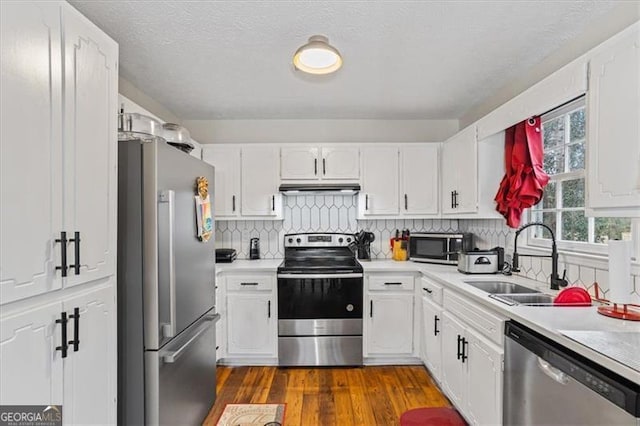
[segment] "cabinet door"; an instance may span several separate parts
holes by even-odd
[[[0,303],[6,303],[61,288],[60,272],[55,272],[55,266],[60,264],[60,245],[55,242],[63,230],[62,207],[61,109],[62,105],[60,4],[44,2],[0,2],[0,47],[2,56],[0,125],[0,182],[3,213],[0,218]]]
[[[55,350],[57,346],[61,345],[61,324],[56,324],[55,320],[61,318],[62,304],[58,302],[27,310],[16,315],[0,317],[0,371],[2,375],[0,382],[0,405],[56,405],[63,404],[63,361],[61,352]]]
[[[367,147],[362,149],[362,157],[363,191],[360,197],[360,201],[365,203],[363,214],[367,216],[372,215],[397,215],[399,212],[399,202],[398,198],[399,184],[399,170],[398,147],[388,146],[386,147]]]
[[[458,149],[457,145],[451,143],[451,139],[442,144],[441,157],[441,210],[443,214],[450,214],[455,213],[453,194],[457,187],[457,173],[458,175],[456,160]]]
[[[413,294],[376,294],[369,294],[367,326],[367,355],[399,354],[411,356],[413,351]]]
[[[64,97],[64,142],[65,168],[64,214],[65,230],[73,236],[74,232],[80,232],[80,241],[68,244],[69,264],[80,263],[79,273],[70,268],[66,285],[74,285],[115,274],[117,171],[116,157],[117,146],[118,45],[68,4],[64,6],[63,17],[65,82]],[[80,244],[80,259],[74,258],[75,247]]]
[[[463,325],[446,312],[442,313],[442,383],[443,389],[447,395],[452,401],[456,407],[460,408],[464,412],[465,408],[467,385],[466,368],[467,364],[462,362],[458,354],[459,354],[462,348],[462,343],[459,343],[459,339],[463,338],[465,334],[465,330]]]
[[[360,160],[359,156],[360,150],[356,147],[350,147],[322,147],[322,163],[321,165],[322,179],[349,180],[357,180],[360,176]]]
[[[227,348],[226,352],[229,356],[240,355],[252,355],[275,356],[275,345],[277,337],[277,332],[275,325],[276,308],[272,300],[272,293],[228,293],[227,298]]]
[[[587,182],[588,186],[587,207],[593,209],[610,209],[615,211],[602,214],[621,216],[640,216],[640,119],[640,78],[640,25],[636,25],[624,32],[599,50],[590,61],[590,73],[587,109],[588,126],[587,149]]]
[[[243,216],[275,216],[278,212],[277,201],[280,199],[277,194],[278,188],[278,180],[279,160],[278,149],[271,147],[252,147],[242,149],[242,164],[241,168],[242,176],[242,208],[241,212]]]
[[[432,375],[437,381],[441,381],[442,357],[442,343],[441,339],[442,333],[442,309],[436,304],[427,298],[422,297],[423,324],[422,337],[424,344],[424,348],[425,364],[429,369]]]
[[[401,165],[400,169],[402,190],[401,195],[401,213],[408,215],[420,215],[437,214],[439,210],[438,188],[439,184],[439,160],[438,156],[439,144],[421,144],[412,146],[405,146],[401,148]]]
[[[468,356],[468,389],[467,396],[468,418],[472,424],[479,425],[502,424],[502,373],[503,350],[469,328],[466,334],[468,342],[467,348]]]
[[[240,187],[241,149],[238,147],[220,147],[212,146],[203,148],[202,159],[215,167],[215,176],[214,213],[216,216],[229,217],[237,216],[240,209]]]
[[[319,149],[314,146],[299,146],[291,147],[281,148],[280,153],[281,158],[280,175],[281,179],[286,180],[301,180],[318,179],[320,175],[320,167],[318,155]]]
[[[442,197],[443,213],[473,213],[477,211],[478,205],[478,164],[476,126],[469,126],[444,143],[447,150],[443,147],[443,173],[445,168],[449,169],[446,176],[443,174],[443,193]],[[451,191],[454,191],[453,200],[451,198]]]
[[[64,372],[64,390],[65,400],[64,411],[65,423],[74,424],[88,424],[93,423],[116,424],[116,382],[117,376],[115,286],[115,279],[111,278],[107,285],[69,299],[64,302],[64,309],[68,315],[74,315],[74,309],[78,308],[79,318],[70,318],[68,325],[68,341],[79,340],[76,351],[72,343],[69,347],[69,356],[65,359]],[[78,335],[74,333],[77,324]]]

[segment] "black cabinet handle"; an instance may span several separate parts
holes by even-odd
[[[454,191],[451,191],[451,207],[453,210],[454,206]]]
[[[365,196],[365,210],[368,210],[369,208],[369,197],[367,193]]]
[[[372,319],[373,315],[373,300],[370,300],[370,316]]]
[[[461,351],[461,347],[462,339],[460,335],[458,333],[457,338],[457,358],[459,361],[462,355]]]
[[[314,175],[316,175],[317,177],[318,171],[318,162],[317,158],[314,158]]]
[[[440,320],[436,314],[434,317],[434,336],[437,336],[439,332],[438,327],[438,323]]]
[[[275,195],[272,195],[272,211],[275,211]]]
[[[73,345],[75,353],[79,350],[79,342],[80,344],[79,335],[80,310],[77,306],[74,309],[74,313],[68,317],[74,320],[74,339],[69,341],[69,345]]]
[[[326,160],[324,157],[322,161],[323,165],[323,175],[326,175]]]
[[[408,210],[408,195],[406,194],[404,194],[404,204],[405,210]]]
[[[432,294],[433,292],[433,290],[427,288],[423,288],[423,290],[427,292],[428,294]]]
[[[268,304],[268,318],[271,318],[271,302],[269,299]]]
[[[457,208],[459,205],[458,200],[458,196],[459,194],[457,190],[456,190],[454,191],[453,192],[453,208]]]
[[[61,277],[66,277],[68,268],[67,263],[67,240],[65,231],[60,231],[60,238],[55,240],[56,243],[60,243],[61,249],[61,266],[56,266],[55,270],[61,270]]]
[[[236,197],[234,194],[232,197],[232,212],[235,212],[236,210]]]
[[[461,360],[463,364],[467,358],[468,360],[467,352],[468,340],[467,342],[466,338],[462,338],[462,349]]]
[[[75,243],[74,244],[74,264],[70,265],[69,266],[69,267],[74,269],[75,276],[80,274],[80,233],[76,231],[74,234],[74,238],[67,241]]]
[[[394,286],[401,285],[404,283],[400,282],[385,282],[384,285],[389,286]]]
[[[61,312],[61,318],[55,320],[55,323],[61,324],[61,345],[56,347],[56,351],[62,351],[62,358],[66,358],[68,349],[67,336],[67,325],[68,321],[66,312]]]
[[[241,282],[240,286],[256,286],[259,284],[256,282]]]

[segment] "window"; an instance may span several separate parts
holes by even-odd
[[[544,150],[544,170],[551,178],[545,189],[543,199],[530,210],[530,220],[542,222],[554,230],[559,246],[565,250],[602,253],[606,252],[606,244],[609,239],[631,239],[632,228],[631,219],[625,218],[585,218],[585,148],[586,130],[585,99],[581,98],[542,116],[542,126]],[[540,227],[532,227],[529,234],[530,245],[549,245],[550,236],[548,231]]]

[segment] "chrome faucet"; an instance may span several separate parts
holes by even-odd
[[[519,265],[519,256],[532,257],[551,258],[552,266],[552,271],[550,279],[550,288],[553,290],[557,290],[561,287],[565,287],[569,284],[566,278],[566,268],[564,270],[562,279],[558,276],[558,256],[556,240],[553,230],[545,224],[540,222],[533,222],[525,225],[518,229],[515,234],[514,249],[512,260],[512,272],[520,272]],[[540,226],[548,230],[551,236],[552,242],[552,251],[551,255],[539,255],[517,254],[517,241],[519,236],[522,231],[532,226]]]

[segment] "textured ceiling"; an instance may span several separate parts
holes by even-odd
[[[425,119],[458,118],[469,109],[584,30],[616,3],[603,1],[423,1],[310,1],[128,2],[71,0],[73,5],[120,43],[120,75],[184,119],[259,118],[415,118]],[[344,57],[344,67],[332,76],[307,76],[292,70],[291,54],[313,34],[325,34]]]

